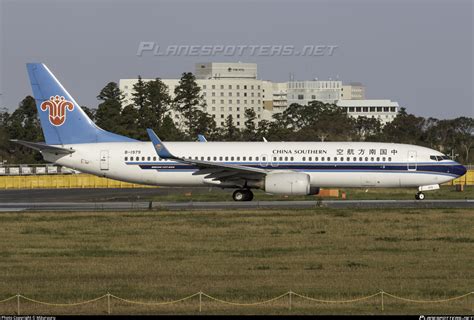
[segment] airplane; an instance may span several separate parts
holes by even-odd
[[[151,141],[144,142],[103,130],[96,126],[46,66],[41,63],[27,63],[27,69],[45,139],[44,143],[13,140],[27,147],[39,150],[46,161],[94,175],[138,184],[162,186],[211,186],[234,189],[233,196],[234,201],[252,201],[254,189],[259,189],[271,194],[298,195],[317,195],[321,188],[335,187],[392,188],[418,188],[415,198],[422,201],[425,197],[424,191],[439,189],[439,185],[464,175],[466,168],[440,152],[421,146],[391,143],[352,142],[164,142],[150,129],[146,129]]]

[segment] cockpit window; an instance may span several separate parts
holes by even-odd
[[[450,157],[445,155],[441,156],[430,155],[430,159],[436,161],[448,160],[452,159]]]

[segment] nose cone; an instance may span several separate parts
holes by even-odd
[[[458,163],[455,163],[457,164],[453,166],[453,173],[457,175],[459,177],[463,176],[467,171],[466,167]]]

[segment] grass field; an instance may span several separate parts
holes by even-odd
[[[94,298],[109,292],[117,296],[138,301],[163,301],[176,299],[201,291],[224,300],[243,302],[254,302],[271,298],[291,290],[314,298],[340,300],[370,295],[380,290],[411,299],[441,299],[465,294],[474,290],[474,260],[473,211],[468,209],[392,210],[350,210],[320,208],[311,210],[273,210],[168,212],[32,213],[1,213],[2,234],[0,242],[0,300],[18,293],[37,300],[59,303],[70,303]],[[349,304],[322,304],[293,297],[290,312],[288,298],[258,306],[235,306],[222,304],[202,298],[202,312],[208,314],[374,314],[413,313],[472,314],[474,305],[474,295],[460,300],[434,304],[416,304],[385,297],[383,312],[380,297]],[[134,314],[165,313],[198,314],[199,298],[195,297],[184,302],[167,306],[146,306],[111,300],[111,312]],[[21,301],[21,313],[60,314],[107,314],[107,301],[104,299],[84,306],[56,307]],[[0,314],[13,313],[18,309],[15,299],[0,304]]]
[[[167,201],[171,202],[178,201],[232,201],[232,189],[204,188],[196,188],[191,192],[178,188],[170,188],[167,193],[154,196],[151,200],[156,201]],[[406,200],[415,200],[416,188],[371,188],[367,189],[363,188],[341,188],[339,197],[344,191],[346,194],[346,199],[357,200],[379,200],[383,199]],[[465,186],[465,190],[461,192],[456,191],[454,186],[443,186],[438,190],[425,192],[426,199],[474,199],[474,186]],[[255,200],[305,200],[328,199],[338,199],[336,198],[322,198],[318,195],[314,196],[295,196],[271,195],[259,190],[254,190]]]

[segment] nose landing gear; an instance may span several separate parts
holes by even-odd
[[[253,198],[253,192],[249,189],[241,189],[234,191],[233,196],[234,201],[251,201]]]
[[[424,200],[425,198],[425,196],[423,192],[419,192],[415,195],[415,199],[418,200]]]

